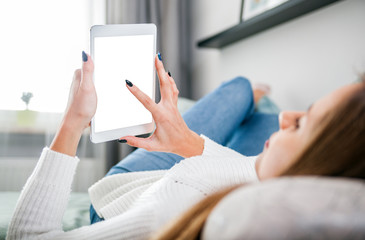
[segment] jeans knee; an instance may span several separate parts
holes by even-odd
[[[234,95],[243,97],[245,100],[250,99],[252,98],[252,102],[253,100],[253,96],[252,87],[250,81],[246,78],[241,76],[237,76],[239,77],[236,77],[231,80],[227,81],[222,84],[222,87],[227,88],[233,93],[239,93]]]
[[[238,76],[231,80],[226,83],[234,85],[234,87],[241,90],[242,91],[248,91],[246,90],[252,91],[252,87],[250,82],[247,78],[240,76]]]

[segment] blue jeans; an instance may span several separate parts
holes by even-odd
[[[273,132],[277,131],[279,127],[277,114],[267,114],[256,112],[254,110],[253,92],[250,83],[246,78],[238,77],[230,81],[224,83],[214,91],[201,99],[190,109],[182,116],[190,129],[199,134],[203,134],[218,143],[233,149],[242,154],[248,156],[258,155],[262,150],[265,142]],[[110,169],[107,175],[129,172],[140,171],[168,169],[183,159],[183,158],[175,154],[159,152],[149,152],[143,149],[138,149]],[[90,218],[91,224],[102,220],[96,213],[92,205],[90,206]]]

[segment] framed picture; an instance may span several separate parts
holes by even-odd
[[[242,20],[245,21],[258,15],[266,11],[276,7],[290,0],[241,0],[244,1],[243,6],[243,13]]]

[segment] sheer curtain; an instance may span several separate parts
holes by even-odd
[[[180,96],[188,98],[191,97],[191,55],[194,44],[191,35],[191,24],[190,19],[191,9],[191,0],[106,0],[107,24],[154,23],[157,27],[157,49],[162,55],[166,70],[170,71],[176,82],[180,92]],[[129,153],[132,149],[123,144],[113,143],[107,144],[107,155],[108,166],[109,168]],[[159,96],[158,92],[155,96]]]
[[[92,24],[105,24],[105,0],[66,0],[60,1],[38,0],[30,1],[26,0],[0,1],[0,20],[2,31],[0,42],[0,62],[1,66],[0,77],[1,84],[0,93],[0,191],[19,191],[32,171],[44,146],[49,146],[62,118],[62,113],[67,103],[68,93],[74,70],[81,67],[81,50],[89,51],[89,29]],[[105,169],[105,146],[90,144],[88,131],[85,131],[78,149],[78,156],[82,159],[75,180],[74,191],[86,191],[90,185],[103,176]]]

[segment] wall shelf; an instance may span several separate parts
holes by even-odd
[[[235,26],[224,31],[202,40],[198,42],[198,47],[211,48],[222,48],[228,45],[265,30],[290,20],[303,15],[317,9],[341,0],[291,0],[278,6],[259,15],[247,20],[242,22]]]

